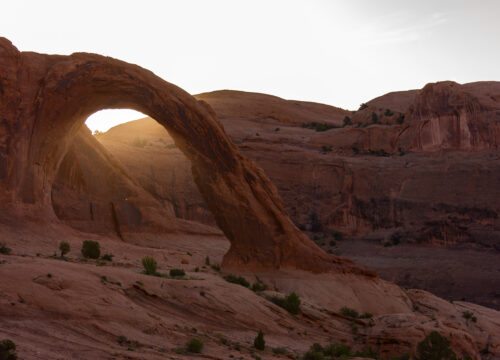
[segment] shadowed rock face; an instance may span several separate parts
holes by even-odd
[[[283,205],[274,186],[254,163],[242,156],[229,139],[215,114],[207,104],[194,98],[179,88],[161,79],[145,69],[117,60],[93,54],[79,53],[68,56],[58,56],[19,52],[6,38],[0,38],[0,114],[0,143],[1,149],[0,194],[3,210],[48,221],[58,222],[52,208],[51,189],[63,159],[87,117],[96,111],[107,108],[128,108],[137,110],[155,119],[168,130],[176,144],[191,162],[194,180],[220,228],[232,243],[222,265],[233,268],[257,270],[284,267],[298,268],[315,271],[338,270],[364,272],[347,261],[325,254],[296,228],[285,213]],[[132,214],[136,221],[139,215]]]

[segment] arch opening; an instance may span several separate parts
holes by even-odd
[[[115,235],[126,241],[137,239],[136,233],[160,234],[164,237],[176,233],[218,235],[222,234],[193,180],[189,161],[178,148],[166,129],[155,120],[139,112],[128,110],[101,110],[88,117],[85,123],[74,138],[62,160],[52,185],[52,206],[58,219],[80,231]],[[189,224],[185,220],[195,222]]]

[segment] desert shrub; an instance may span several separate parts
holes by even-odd
[[[357,351],[354,355],[354,357],[369,358],[373,359],[377,359],[376,356],[376,355],[372,349],[370,348],[367,350],[361,351]]]
[[[0,243],[0,253],[5,255],[9,255],[11,253],[11,249],[6,246],[6,244],[2,243]]]
[[[374,112],[373,111],[371,117],[372,123],[377,124],[379,120],[378,117],[378,115]]]
[[[389,117],[394,115],[394,114],[390,109],[386,109],[385,113],[384,114],[384,115]]]
[[[202,350],[204,345],[202,341],[201,340],[196,338],[193,338],[189,340],[186,345],[186,349],[188,352],[195,353],[201,353]]]
[[[336,127],[336,126],[329,124],[325,123],[312,122],[308,123],[304,123],[303,122],[302,127],[305,128],[313,129],[319,132],[326,131]]]
[[[228,282],[241,285],[241,286],[248,287],[250,286],[250,283],[244,278],[240,276],[230,275],[232,274],[225,276],[224,279]]]
[[[340,309],[340,314],[344,315],[345,316],[353,318],[357,318],[359,317],[359,313],[355,310],[345,306]]]
[[[3,339],[5,340],[0,341],[0,359],[3,360],[15,360],[17,359],[16,350],[16,346],[14,342],[8,339]]]
[[[393,245],[398,245],[400,242],[402,238],[402,235],[398,232],[396,232],[392,234],[390,239]]]
[[[351,117],[345,116],[343,121],[343,125],[344,127],[347,126],[352,125],[352,120],[349,118]]]
[[[359,108],[358,111],[361,110],[363,110],[369,107],[368,106],[366,103],[362,103]]]
[[[251,290],[255,292],[259,292],[267,290],[267,285],[261,282],[256,282],[252,284],[251,289]]]
[[[324,360],[325,358],[324,349],[320,344],[316,343],[315,342],[305,354],[304,353],[303,359],[306,360]]]
[[[294,314],[298,314],[300,310],[300,303],[301,303],[300,299],[296,293],[292,291],[292,293],[285,297],[284,298],[280,297],[268,297],[269,300],[278,306],[279,306],[288,311],[289,313]]]
[[[212,267],[211,268],[216,271],[220,271],[220,265],[218,264],[214,264],[210,266]]]
[[[265,348],[265,344],[264,335],[262,331],[259,331],[259,332],[255,339],[254,340],[254,347],[259,350],[264,350]]]
[[[205,261],[205,263],[208,267],[210,264],[210,260],[209,256],[206,256]]]
[[[373,314],[366,312],[364,313],[360,315],[359,314],[359,319],[369,319],[373,317]]]
[[[447,338],[443,336],[437,331],[432,331],[429,335],[424,338],[417,346],[416,357],[417,360],[456,360],[456,355],[450,347],[450,342]]]
[[[477,317],[475,317],[473,313],[469,311],[464,311],[462,314],[462,315],[467,321],[468,323],[469,319],[473,322],[477,322]]]
[[[278,128],[275,128],[274,131],[276,132],[280,131],[280,130],[279,126]]]
[[[185,271],[181,269],[172,269],[169,271],[169,275],[172,277],[176,277],[185,276]]]
[[[67,242],[61,242],[59,246],[59,250],[61,251],[61,257],[62,257],[70,251],[70,244]]]
[[[397,124],[403,124],[405,118],[404,114],[400,114],[397,119],[397,121],[396,119]]]
[[[111,254],[105,254],[100,258],[103,260],[108,261],[112,261],[113,255]]]
[[[144,273],[148,275],[156,275],[157,273],[157,263],[155,259],[151,257],[147,256],[142,259],[142,264],[144,268]]]
[[[352,150],[355,155],[358,155],[359,153],[359,149],[356,147],[352,147]]]
[[[273,347],[272,352],[277,355],[287,354],[288,352],[289,351],[285,348],[283,347],[277,347],[279,348],[274,348]]]
[[[341,241],[343,238],[343,234],[339,232],[334,232],[333,236],[336,242],[337,241]]]
[[[339,357],[343,356],[348,357],[352,354],[351,353],[350,347],[344,344],[333,344],[326,346],[324,349],[324,355],[332,356],[335,357]]]
[[[100,255],[100,245],[97,241],[93,241],[87,240],[83,242],[81,252],[82,254],[85,258],[98,259]]]
[[[329,246],[335,246],[336,245],[336,241],[332,240],[329,241]]]

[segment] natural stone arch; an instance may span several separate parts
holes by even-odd
[[[113,108],[128,108],[137,110],[153,118],[166,128],[180,149],[191,162],[194,179],[217,223],[231,242],[230,250],[224,257],[223,266],[236,269],[263,270],[283,267],[317,271],[339,270],[344,271],[366,272],[354,266],[350,262],[325,253],[297,229],[286,214],[281,200],[275,187],[256,164],[242,156],[230,140],[210,106],[197,100],[178,87],[165,81],[143,68],[114,59],[93,54],[78,53],[67,56],[44,55],[33,53],[20,53],[8,40],[0,38],[0,84],[2,128],[9,129],[12,141],[4,145],[5,155],[1,159],[5,164],[4,176],[0,178],[5,204],[22,209],[38,216],[50,216],[52,210],[49,190],[62,160],[72,139],[90,114],[102,109]]]

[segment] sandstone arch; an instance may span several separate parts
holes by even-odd
[[[318,271],[339,270],[344,271],[365,272],[348,261],[326,254],[296,228],[286,214],[276,189],[258,166],[241,155],[229,139],[213,111],[207,104],[198,101],[181,89],[161,79],[149,71],[132,64],[94,54],[80,53],[64,56],[19,52],[6,38],[0,38],[0,166],[0,194],[3,210],[11,210],[56,221],[51,207],[50,188],[63,157],[74,136],[90,114],[105,108],[128,108],[137,110],[155,119],[167,129],[179,147],[191,162],[194,179],[220,227],[232,243],[224,259],[223,266],[236,269],[253,270],[273,269],[282,267]]]

